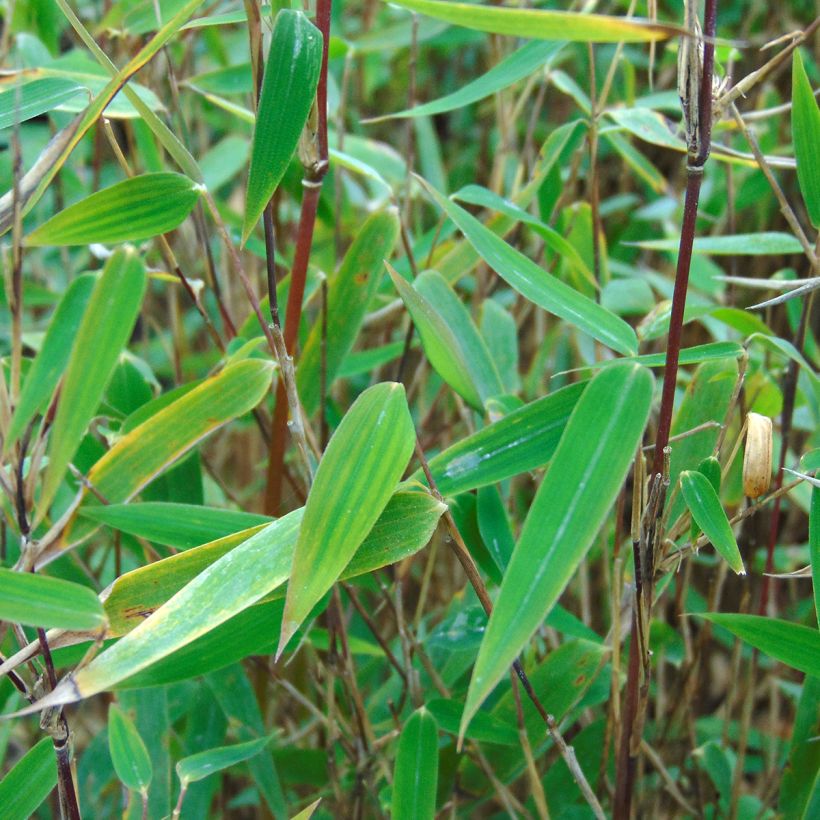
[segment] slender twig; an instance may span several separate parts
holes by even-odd
[[[682,40],[680,52],[679,87],[687,128],[687,183],[670,322],[665,369],[654,459],[651,475],[657,477],[663,474],[663,461],[670,434],[685,306],[702,179],[711,146],[714,58],[714,39],[716,27],[717,0],[706,0],[703,25],[704,37],[702,61],[700,55],[700,43],[695,39]],[[640,686],[648,687],[648,680],[640,683],[641,667],[639,656],[637,618],[640,607],[640,590],[642,582],[646,581],[645,599],[651,603],[655,561],[654,550],[650,541],[645,580],[639,577],[641,562],[638,547],[634,550],[636,581],[636,603],[633,612],[633,639],[630,644],[629,665],[617,770],[616,794],[613,808],[615,820],[629,820],[640,744],[635,742],[634,732],[643,722],[642,708],[646,700],[640,696]],[[686,3],[686,28],[695,31],[698,26],[696,4],[691,0]],[[655,522],[660,526],[665,491],[661,490]],[[644,672],[648,675],[649,665],[643,663]]]

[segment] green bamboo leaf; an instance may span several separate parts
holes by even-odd
[[[430,116],[466,107],[499,91],[513,84],[550,64],[565,46],[564,42],[541,42],[537,40],[526,44],[511,54],[479,77],[461,87],[456,91],[440,98],[396,113],[370,119],[368,122],[373,123],[395,118]]]
[[[291,820],[310,820],[320,803],[322,798],[319,798],[292,817]]]
[[[699,364],[704,362],[729,358],[738,359],[744,354],[745,349],[742,344],[735,342],[713,342],[682,349],[679,355],[679,365]],[[568,372],[574,372],[600,369],[622,361],[631,361],[647,367],[664,367],[666,363],[666,352],[654,354],[642,354],[637,356],[594,363]]]
[[[41,115],[54,109],[83,91],[83,87],[69,79],[53,77],[43,77],[21,85],[8,88],[0,93],[0,130]]]
[[[423,705],[413,713],[404,725],[400,736],[394,770],[392,801],[392,819],[397,820],[433,820],[435,813],[438,773],[438,729],[435,718]]]
[[[484,299],[481,308],[480,331],[494,362],[506,392],[515,395],[521,388],[519,369],[518,330],[514,316],[493,298]]]
[[[196,505],[161,502],[146,502],[133,504],[112,504],[105,506],[85,506],[80,509],[80,515],[118,530],[160,544],[186,550],[251,528],[270,523],[271,517],[241,511],[213,508]]]
[[[462,734],[478,708],[504,675],[565,588],[614,504],[642,436],[651,407],[653,382],[650,371],[633,364],[623,364],[602,371],[588,384],[575,407],[530,510],[506,572],[478,654],[468,692],[460,729]]]
[[[820,733],[820,679],[809,676],[804,681],[794,720],[788,758],[783,771],[778,802],[780,816],[797,820],[809,820],[816,815],[817,802],[820,797],[820,746],[815,739]]]
[[[92,589],[63,579],[0,568],[0,621],[46,628],[98,631],[106,624],[106,618],[102,605]]]
[[[360,395],[345,415],[325,450],[308,497],[304,518],[294,554],[277,657],[281,654],[293,634],[316,603],[336,581],[382,513],[406,467],[414,448],[415,434],[402,384],[388,382],[373,386]]]
[[[0,782],[0,804],[4,820],[29,820],[54,788],[57,782],[57,768],[52,738],[44,737],[23,756]]]
[[[815,611],[818,622],[820,625],[820,487],[814,486],[812,490],[809,520],[809,543],[815,607]]]
[[[317,86],[322,58],[322,35],[301,11],[283,9],[276,15],[270,49],[266,63],[254,133],[241,242],[246,241],[282,178],[293,155],[312,106]]]
[[[793,51],[792,82],[792,133],[797,166],[798,180],[809,217],[815,228],[820,228],[820,109],[807,76],[799,50]]]
[[[302,352],[296,374],[299,395],[306,413],[310,416],[319,406],[321,387],[322,338],[326,338],[325,362],[325,376],[328,387],[333,383],[345,358],[352,348],[368,307],[376,293],[383,276],[383,262],[391,256],[399,231],[399,222],[396,210],[392,208],[371,215],[358,232],[335,275],[328,281],[327,326],[324,335],[321,322],[315,322]]]
[[[727,613],[699,613],[697,617],[703,618],[728,630],[737,637],[771,657],[808,675],[820,677],[820,632],[815,628],[811,628],[798,624],[764,616]]]
[[[104,596],[106,611],[111,615],[108,637],[126,636],[62,683],[52,693],[29,709],[35,711],[50,703],[70,703],[124,683],[136,687],[158,685],[218,669],[257,651],[270,651],[277,634],[272,628],[270,610],[253,606],[282,585],[288,577],[304,512],[303,507],[261,528],[243,532],[141,568],[121,577]],[[342,579],[370,572],[411,555],[427,543],[445,507],[426,493],[403,490],[395,494],[342,575]]]
[[[719,498],[711,482],[703,473],[696,471],[683,471],[680,476],[682,494],[696,524],[709,539],[717,551],[727,562],[733,571],[740,575],[746,574],[742,558],[733,532]]]
[[[90,470],[89,479],[97,490],[112,504],[127,501],[170,465],[218,428],[253,409],[269,390],[274,369],[272,362],[258,359],[247,359],[228,366],[160,410],[123,436]]]
[[[87,274],[79,277],[70,284],[51,318],[40,350],[26,376],[20,397],[13,414],[4,445],[4,452],[8,453],[10,449],[37,413],[42,411],[45,403],[50,399],[58,382],[64,371],[83,315],[96,279],[95,275]]]
[[[633,18],[613,17],[602,15],[478,5],[470,3],[446,2],[439,0],[392,0],[395,4],[424,15],[468,28],[498,34],[527,38],[584,42],[649,42],[663,40],[682,32],[676,27]]]
[[[119,577],[105,595],[104,605],[109,621],[108,636],[121,636],[137,625],[200,573],[239,544],[263,530],[266,525],[258,525],[202,544],[187,551],[133,570]],[[354,557],[341,574],[344,580],[402,560],[422,548],[430,538],[445,507],[428,493],[417,490],[403,489],[393,495],[381,515]],[[268,557],[271,590],[266,599],[283,597],[281,587],[287,579],[291,567],[296,540],[296,530],[290,539],[281,536],[277,530],[270,530],[271,552]],[[266,634],[268,644],[274,640],[273,630],[267,629]],[[296,511],[300,522],[304,508]]]
[[[231,767],[247,760],[260,753],[270,742],[273,737],[263,737],[242,743],[215,748],[192,755],[182,759],[176,764],[176,773],[184,789],[191,783],[199,781],[215,773]]]
[[[146,794],[153,775],[151,760],[144,743],[135,725],[128,715],[114,703],[110,705],[108,715],[108,736],[111,759],[118,778],[128,789]]]
[[[445,280],[436,271],[425,271],[419,275],[412,286],[388,264],[388,271],[419,332],[424,350],[431,364],[446,382],[474,408],[482,412],[486,400],[505,391],[485,343],[466,309]]]
[[[798,239],[790,234],[779,232],[763,232],[757,233],[707,237],[699,237],[694,240],[693,252],[714,255],[785,255],[802,253],[802,247]],[[665,251],[677,253],[679,246],[679,238],[647,240],[627,244],[650,250]]]
[[[143,264],[131,249],[114,252],[107,262],[100,278],[95,285],[72,346],[67,365],[53,427],[50,433],[48,446],[49,462],[46,468],[38,508],[41,513],[48,508],[97,408],[117,363],[120,352],[128,340],[139,312],[146,281]]]
[[[542,466],[552,458],[569,418],[585,387],[585,382],[570,385],[509,413],[501,419],[456,443],[430,460],[429,466],[441,493],[449,496],[498,482]]]
[[[465,210],[433,189],[428,183],[420,180],[434,200],[458,227],[475,250],[493,270],[512,287],[532,302],[570,323],[622,354],[631,355],[637,353],[637,340],[634,330],[622,319],[546,272],[528,258],[513,248]]]
[[[113,244],[146,239],[174,230],[193,209],[200,195],[200,187],[188,178],[177,173],[159,172],[130,178],[97,192],[58,213],[27,236],[25,241],[28,246],[55,245],[83,245],[93,243]]]

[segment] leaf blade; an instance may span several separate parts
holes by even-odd
[[[792,131],[797,167],[798,181],[809,216],[810,220],[815,228],[820,227],[820,109],[811,87],[799,50],[793,51],[792,80]]]
[[[392,817],[396,820],[431,820],[435,817],[436,789],[438,774],[438,729],[435,718],[423,705],[413,713],[405,724],[401,732],[395,764],[392,803]]]

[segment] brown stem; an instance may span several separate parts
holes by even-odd
[[[687,158],[687,182],[668,340],[661,404],[652,471],[653,478],[663,474],[663,461],[670,434],[685,305],[703,172],[711,147],[712,111],[712,90],[714,67],[714,37],[716,28],[717,0],[706,0],[703,27],[704,36],[703,59],[698,98],[698,120],[695,134],[687,134],[690,151]],[[629,820],[640,744],[636,743],[635,732],[642,725],[645,702],[640,691],[648,686],[648,680],[641,681],[641,670],[649,668],[640,662],[638,613],[642,594],[651,603],[654,571],[654,552],[651,539],[646,557],[646,578],[641,578],[639,550],[635,548],[636,603],[633,610],[632,637],[630,644],[628,674],[617,768],[616,792],[613,809],[615,820]],[[664,502],[662,497],[657,507],[656,523],[659,527]],[[646,590],[642,589],[645,580]]]
[[[307,170],[303,182],[304,192],[297,235],[297,240],[287,304],[284,334],[285,345],[289,355],[293,356],[300,320],[309,258],[312,245],[318,203],[323,180],[328,168],[327,103],[327,78],[330,17],[332,0],[317,0],[316,23],[323,36],[323,52],[316,100],[318,119],[317,135],[318,157],[314,165]],[[282,476],[286,443],[288,408],[285,387],[281,378],[278,384],[269,452],[267,479],[264,503],[264,509],[267,514],[278,514],[281,506]],[[276,295],[271,295],[272,305]]]

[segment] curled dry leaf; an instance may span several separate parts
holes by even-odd
[[[743,480],[744,494],[751,498],[756,498],[764,494],[770,486],[772,469],[772,422],[770,418],[756,413],[747,413],[747,433],[743,467]]]

